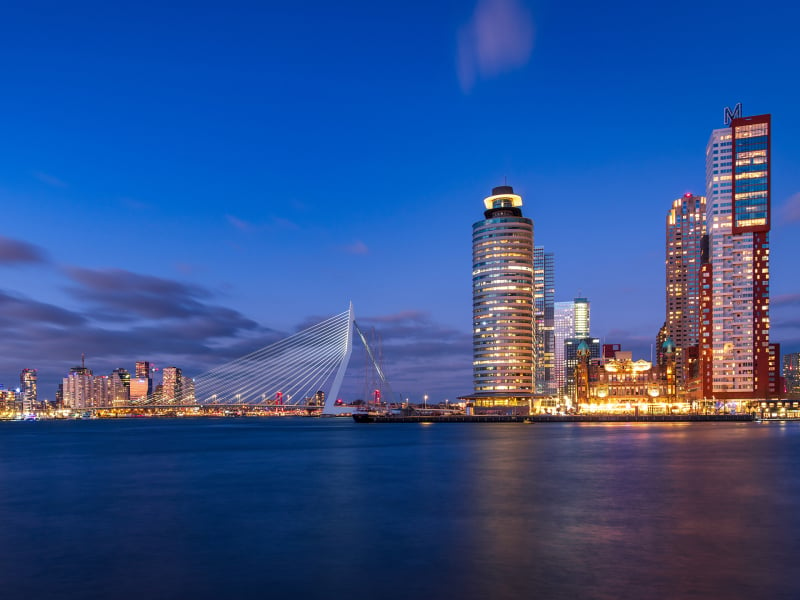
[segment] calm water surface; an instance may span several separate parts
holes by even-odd
[[[800,424],[511,424],[357,425],[345,419],[274,419],[126,420],[0,423],[0,597],[5,599],[318,598],[461,598],[800,598],[800,576],[795,568],[800,554]]]

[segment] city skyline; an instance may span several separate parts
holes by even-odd
[[[8,90],[0,102],[5,133],[0,158],[0,191],[7,225],[0,239],[0,329],[7,343],[0,358],[0,383],[14,388],[22,368],[38,369],[40,396],[45,398],[84,352],[98,374],[142,360],[181,367],[189,377],[338,312],[352,299],[358,320],[382,334],[387,374],[395,389],[413,398],[451,399],[471,390],[470,273],[469,229],[477,201],[506,180],[526,201],[526,215],[535,222],[536,243],[555,255],[555,300],[585,296],[592,302],[592,335],[646,359],[664,315],[663,215],[676,197],[704,194],[704,150],[709,130],[722,127],[723,108],[742,101],[744,114],[771,113],[776,133],[773,142],[773,219],[771,235],[771,338],[786,353],[800,351],[799,293],[791,241],[800,226],[800,150],[796,145],[793,30],[800,8],[774,3],[761,8],[771,27],[755,31],[748,52],[732,64],[720,50],[713,33],[735,26],[738,3],[675,6],[653,23],[652,8],[631,4],[613,10],[587,5],[576,11],[546,3],[488,0],[461,6],[407,7],[315,6],[321,18],[307,23],[304,9],[270,6],[218,14],[167,7],[154,18],[145,6],[127,15],[118,8],[89,3],[79,10],[12,7],[0,28]],[[758,68],[759,78],[743,85],[736,72]]]

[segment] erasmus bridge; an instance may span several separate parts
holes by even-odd
[[[348,310],[253,352],[194,377],[194,399],[179,398],[169,407],[174,408],[178,405],[272,407],[285,410],[313,408],[327,415],[353,411],[353,407],[337,402],[343,379],[350,360],[355,334],[363,345],[370,363],[387,392],[387,397],[391,398],[391,388],[364,335],[355,320],[352,302]],[[167,406],[162,400],[152,394],[136,406]]]

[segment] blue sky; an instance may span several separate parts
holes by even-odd
[[[800,294],[792,242],[800,230],[800,163],[796,26],[800,8],[789,2],[570,3],[514,0],[408,2],[170,3],[24,3],[4,7],[0,16],[0,193],[5,227],[0,233],[0,382],[11,388],[25,366],[41,370],[43,396],[52,397],[56,382],[86,353],[88,364],[100,373],[144,359],[195,374],[355,304],[357,320],[383,337],[384,367],[395,389],[412,398],[448,399],[471,391],[471,224],[482,217],[482,198],[505,179],[524,197],[524,213],[535,220],[535,242],[556,254],[556,300],[583,294],[592,300],[592,334],[649,358],[651,342],[664,319],[664,218],[672,200],[687,191],[704,194],[704,149],[711,129],[722,126],[722,108],[742,101],[745,114],[773,114],[772,340],[800,352]]]

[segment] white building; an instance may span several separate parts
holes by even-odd
[[[770,114],[742,118],[738,106],[729,126],[712,132],[706,148],[706,216],[707,240],[704,244],[701,271],[701,369],[703,394],[706,399],[728,400],[762,399],[777,388],[777,348],[769,344],[769,241],[770,219]]]

